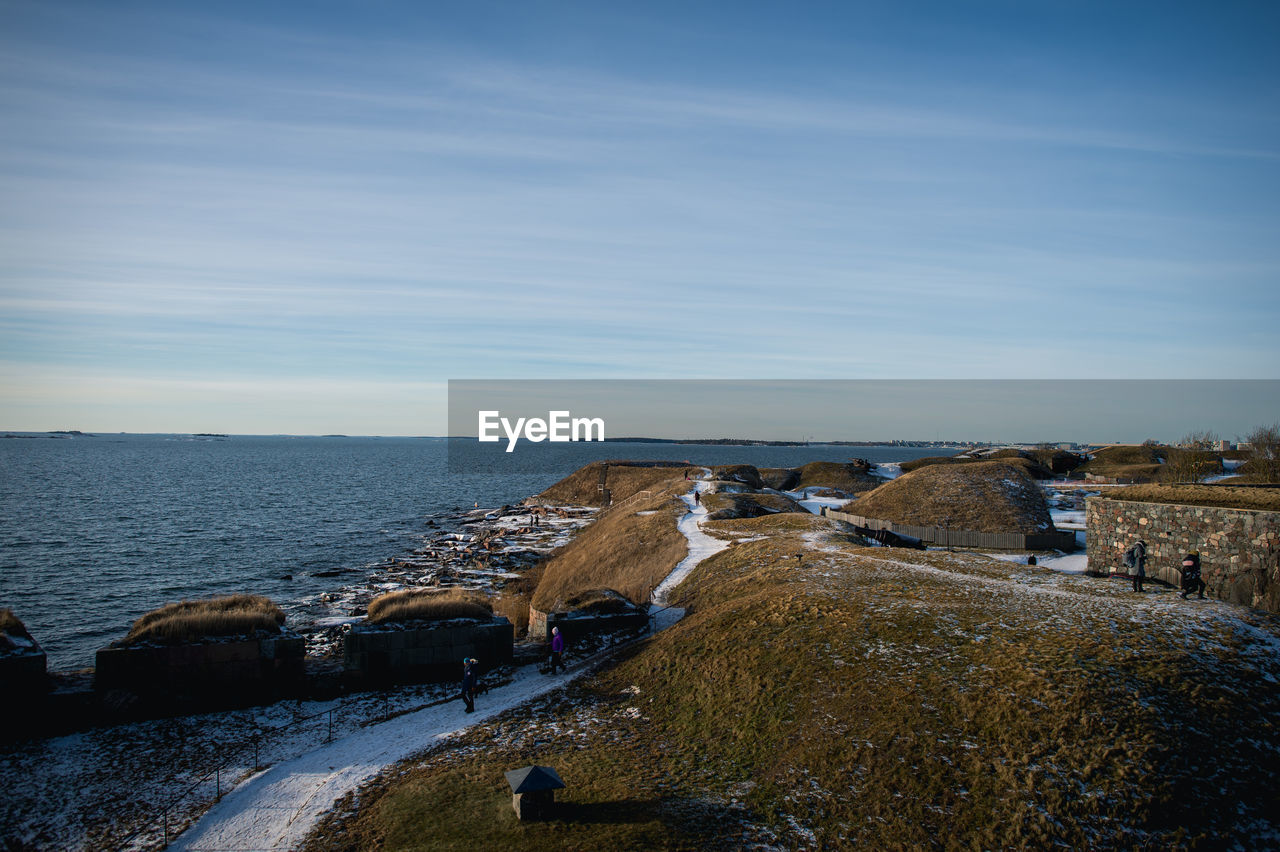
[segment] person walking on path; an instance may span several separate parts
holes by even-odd
[[[1140,538],[1125,553],[1125,564],[1129,568],[1133,583],[1133,592],[1143,593],[1143,581],[1145,577],[1145,562],[1147,557],[1146,542]]]
[[[1204,592],[1206,585],[1201,576],[1200,556],[1197,550],[1192,550],[1183,558],[1181,571],[1182,575],[1182,589],[1180,597],[1185,600],[1191,592],[1198,593],[1199,600],[1205,598]]]
[[[567,670],[567,668],[563,663],[562,658],[565,646],[564,639],[560,632],[558,627],[552,627],[551,652],[551,663],[550,674],[557,674],[557,666],[562,670]]]
[[[700,506],[700,496],[701,492],[699,491],[695,491],[695,504]]]
[[[471,713],[475,711],[474,700],[476,692],[478,676],[477,668],[478,662],[475,658],[464,659],[464,670],[462,684],[462,697],[466,706],[465,713]]]

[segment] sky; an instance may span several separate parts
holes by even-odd
[[[251,433],[444,434],[449,379],[1276,379],[1280,355],[1280,52],[1273,50],[1280,8],[1270,3],[917,2],[765,3],[264,3],[0,2],[0,429]],[[1195,429],[1227,430],[1233,414],[1191,401],[1145,434],[1168,440]]]

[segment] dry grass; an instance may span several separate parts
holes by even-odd
[[[494,603],[494,614],[506,617],[512,624],[518,638],[527,635],[530,614],[529,609],[535,592],[545,572],[546,563],[545,559],[523,573],[518,579],[510,581],[503,585]]]
[[[584,592],[605,588],[612,589],[637,604],[646,602],[651,591],[687,554],[687,541],[676,527],[677,519],[687,510],[683,502],[669,495],[657,495],[649,499],[640,499],[619,509],[607,512],[581,531],[572,541],[552,554],[532,602],[537,610],[547,612],[564,607],[566,601]]]
[[[672,480],[683,480],[684,472],[693,466],[665,467],[640,467],[620,464],[609,464],[606,479],[606,486],[611,492],[612,502],[617,503],[642,490],[653,490]],[[599,490],[600,478],[604,463],[594,462],[579,469],[537,496],[535,502],[552,505],[603,506],[603,496]]]
[[[1044,494],[1022,468],[1004,461],[988,461],[957,465],[930,465],[906,474],[879,487],[846,506],[844,510],[869,518],[904,524],[935,526],[986,532],[1010,532],[1033,533],[1053,528]]]
[[[1171,448],[1161,446],[1143,445],[1115,445],[1095,451],[1093,458],[1077,469],[1078,473],[1087,473],[1142,482],[1154,481],[1161,471],[1162,466],[1161,459],[1168,457]]]
[[[711,479],[718,480],[737,482],[754,489],[766,487],[758,469],[752,465],[742,464],[735,465],[720,465],[711,467],[712,474]]]
[[[783,495],[727,492],[726,493],[704,494],[701,501],[708,512],[708,520],[720,520],[756,517],[783,512],[807,512],[802,506],[793,500]]]
[[[758,472],[765,487],[780,491],[789,491],[794,489],[800,480],[800,474],[796,469],[786,468],[759,468]]]
[[[31,638],[23,623],[10,608],[0,608],[0,635],[7,636],[18,636],[27,639]]]
[[[1258,510],[1280,512],[1280,489],[1250,488],[1241,488],[1224,485],[1177,485],[1142,484],[1107,490],[1103,496],[1110,499],[1167,504],[1173,504]]]
[[[586,684],[471,731],[452,747],[400,767],[354,797],[311,838],[311,850],[509,849],[972,848],[1256,848],[1269,842],[1280,803],[1280,774],[1275,733],[1280,714],[1280,663],[1256,637],[1280,636],[1276,619],[1242,613],[1248,624],[1136,602],[1105,581],[1068,578],[975,555],[855,548],[810,528],[742,542],[703,562],[675,593],[675,603],[690,609],[686,617]],[[529,763],[555,765],[567,783],[556,819],[544,823],[517,823],[501,771]],[[726,522],[759,529],[776,517]]]
[[[12,642],[11,637],[25,640],[29,642],[34,641],[22,622],[10,608],[0,608],[0,651],[9,651],[19,647],[20,643]]]
[[[373,599],[367,609],[367,620],[372,623],[419,621],[440,621],[454,619],[472,619],[487,620],[493,617],[493,604],[486,596],[458,588],[443,589],[408,589],[391,592]]]
[[[575,596],[565,602],[566,611],[597,615],[618,614],[636,611],[636,605],[610,589],[600,589],[586,592]]]
[[[883,480],[872,475],[866,466],[854,463],[820,462],[807,463],[798,469],[799,479],[793,490],[809,487],[827,487],[850,494],[870,491],[882,484]]]
[[[980,464],[997,460],[1021,468],[1031,476],[1038,479],[1051,479],[1054,475],[1053,470],[1030,455],[1028,451],[1008,449],[995,452],[987,456],[975,457],[964,456],[946,457],[928,457],[903,463],[900,467],[905,472],[912,472],[928,466],[937,465],[955,465]]]
[[[285,620],[285,613],[267,598],[262,596],[244,594],[174,603],[148,613],[135,621],[129,633],[119,644],[128,645],[144,642],[156,642],[164,644],[182,644],[210,638],[248,635],[261,631],[278,634]]]

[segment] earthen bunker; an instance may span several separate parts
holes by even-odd
[[[514,627],[507,618],[499,616],[490,620],[458,619],[447,621],[419,621],[372,623],[365,622],[353,626],[345,638],[345,674],[350,679],[377,683],[388,682],[447,682],[461,678],[463,658],[475,657],[485,669],[513,661]]]

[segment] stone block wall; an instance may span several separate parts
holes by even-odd
[[[506,617],[496,617],[488,622],[470,622],[387,624],[360,623],[354,626],[345,638],[345,668],[348,678],[377,682],[445,682],[461,679],[463,658],[473,657],[479,660],[483,671],[513,660],[514,627]]]
[[[279,636],[238,638],[177,645],[143,645],[105,648],[97,652],[93,686],[99,691],[121,689],[140,694],[214,697],[234,702],[292,695],[299,689],[304,677],[305,640],[297,634],[285,633]]]
[[[529,639],[548,641],[552,627],[559,627],[566,643],[570,645],[585,636],[621,632],[641,632],[649,628],[649,618],[646,611],[605,615],[585,615],[573,613],[545,613],[530,608]]]
[[[1183,555],[1192,549],[1200,551],[1206,594],[1224,600],[1280,613],[1280,512],[1111,500],[1099,496],[1086,499],[1086,523],[1089,570],[1102,572],[1125,571],[1122,552],[1140,537],[1148,543],[1147,575],[1177,585],[1182,577],[1174,567],[1180,567]]]

